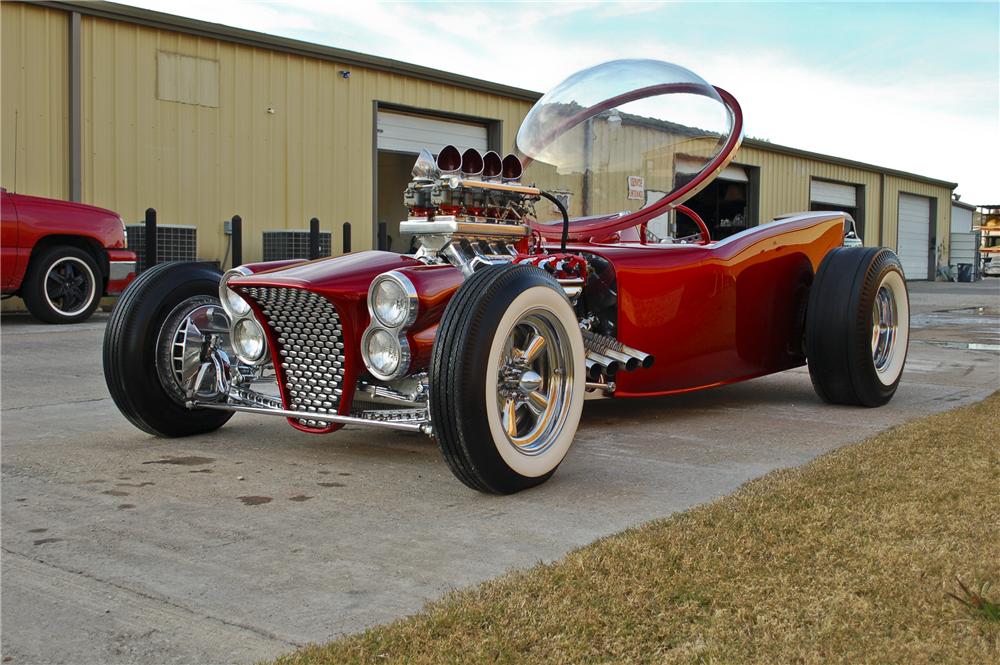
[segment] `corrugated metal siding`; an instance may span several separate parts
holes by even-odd
[[[898,248],[899,193],[904,193],[928,197],[932,199],[932,208],[931,213],[935,221],[934,225],[936,241],[936,266],[948,266],[951,213],[951,190],[944,187],[936,186],[894,176],[886,176],[886,182],[883,239],[882,244],[889,247]]]
[[[760,222],[765,223],[780,215],[809,210],[811,179],[815,177],[863,187],[863,192],[858,192],[859,203],[864,203],[864,243],[869,246],[878,244],[878,216],[879,174],[829,163],[744,146],[740,148],[733,162],[760,167]]]
[[[69,18],[65,12],[16,3],[2,2],[0,6],[0,78],[3,84],[0,99],[0,142],[3,146],[0,168],[0,183],[9,190],[28,194],[59,198],[69,198],[68,97],[68,58]]]
[[[962,263],[966,263],[974,265],[977,263],[977,252],[979,241],[979,234],[975,232],[959,233],[961,232],[951,232],[950,237],[951,244],[949,264],[954,267]]]
[[[117,210],[128,220],[138,220],[147,206],[156,208],[162,222],[199,224],[199,257],[221,258],[226,250],[221,221],[237,213],[244,218],[244,260],[260,258],[262,230],[304,227],[311,216],[319,217],[324,230],[334,230],[334,252],[340,252],[340,224],[352,222],[354,250],[371,246],[374,101],[502,121],[504,149],[512,148],[516,130],[530,103],[352,66],[349,80],[339,74],[345,65],[91,17],[83,17],[84,200]],[[219,61],[220,84],[218,109],[156,99],[156,60],[160,51]]]

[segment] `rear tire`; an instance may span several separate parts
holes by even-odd
[[[434,434],[445,459],[455,476],[469,487],[486,493],[509,494],[538,485],[550,478],[572,445],[582,410],[585,385],[583,341],[576,316],[561,286],[549,274],[532,266],[495,266],[480,269],[459,288],[442,317],[432,356],[430,375],[430,411]]]
[[[68,324],[81,322],[89,318],[98,307],[103,290],[103,277],[92,255],[76,246],[58,245],[42,249],[37,255],[32,257],[21,292],[26,307],[33,316],[43,322],[53,324]]]
[[[816,392],[825,402],[848,405],[880,406],[888,402],[896,391],[902,374],[908,347],[909,319],[908,295],[901,265],[896,255],[887,248],[843,247],[832,250],[823,260],[811,287],[806,322],[806,350],[809,373]]]
[[[165,375],[159,341],[161,331],[170,323],[176,323],[185,307],[221,306],[217,298],[221,273],[204,265],[177,262],[159,264],[145,271],[125,290],[115,307],[106,328],[103,351],[104,374],[110,394],[123,415],[138,428],[155,436],[176,437],[206,433],[218,429],[232,417],[232,412],[216,410],[189,410],[184,405],[184,396],[177,387],[169,384]]]

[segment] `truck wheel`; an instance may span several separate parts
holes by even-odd
[[[59,245],[43,249],[37,256],[32,257],[21,292],[27,308],[34,317],[46,323],[55,324],[65,324],[81,322],[89,318],[98,306],[103,290],[103,277],[93,257],[87,252],[74,246]]]
[[[124,292],[113,310],[105,332],[103,351],[104,374],[110,394],[123,415],[138,428],[155,436],[174,437],[206,433],[218,429],[233,416],[231,412],[216,410],[189,410],[184,406],[186,384],[200,364],[200,349],[208,334],[224,335],[225,345],[229,344],[228,320],[218,299],[218,288],[221,274],[216,270],[198,263],[161,263],[141,273]]]
[[[815,391],[826,402],[846,405],[881,406],[892,398],[900,381],[908,349],[909,318],[908,295],[900,261],[890,249],[881,248],[846,247],[834,249],[823,260],[811,287],[806,322],[806,349],[809,371]]]
[[[433,351],[430,373],[430,413],[435,437],[452,472],[467,486],[483,492],[509,494],[543,483],[550,477],[565,456],[575,436],[585,397],[584,348],[577,318],[559,283],[545,272],[533,266],[493,266],[480,269],[464,283],[445,309]]]

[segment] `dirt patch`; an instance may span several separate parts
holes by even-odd
[[[118,497],[124,496],[128,496],[130,494],[124,491],[111,489],[113,490],[107,490],[102,492],[102,494]]]
[[[321,482],[316,485],[327,488],[338,487],[343,487],[347,486],[343,483],[337,482]]]
[[[156,460],[143,462],[142,464],[165,464],[174,465],[197,466],[211,463],[216,460],[213,458],[194,456],[171,456]]]
[[[315,497],[300,494],[300,495],[293,496],[289,498],[290,501],[299,502],[303,502],[311,499]]]
[[[244,505],[253,506],[269,503],[273,500],[272,497],[247,495],[249,496],[243,496],[237,497]]]

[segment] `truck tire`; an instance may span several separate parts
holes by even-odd
[[[584,348],[577,317],[557,280],[534,266],[491,266],[478,270],[462,285],[444,312],[433,351],[430,373],[430,411],[434,435],[448,465],[457,478],[471,488],[488,493],[509,494],[541,484],[551,477],[572,445],[582,410],[585,389]]]
[[[124,292],[113,310],[105,332],[103,351],[104,374],[110,394],[121,412],[136,427],[155,436],[176,437],[206,433],[218,429],[232,417],[232,412],[217,410],[190,410],[184,406],[185,396],[181,382],[174,379],[169,350],[177,330],[194,316],[200,316],[212,325],[201,325],[200,333],[211,332],[222,334],[223,325],[228,339],[228,323],[218,299],[218,291],[221,274],[216,270],[202,264],[175,262],[159,264],[141,273]]]
[[[56,245],[43,249],[31,259],[21,291],[26,307],[33,316],[43,322],[53,324],[68,324],[81,322],[89,318],[99,305],[103,290],[103,276],[93,256],[83,249],[70,245]]]
[[[823,260],[810,290],[806,322],[806,352],[809,371],[815,391],[825,402],[847,405],[880,406],[888,402],[896,392],[903,370],[908,349],[909,313],[908,295],[901,264],[893,251],[884,248],[845,247],[832,250]]]

